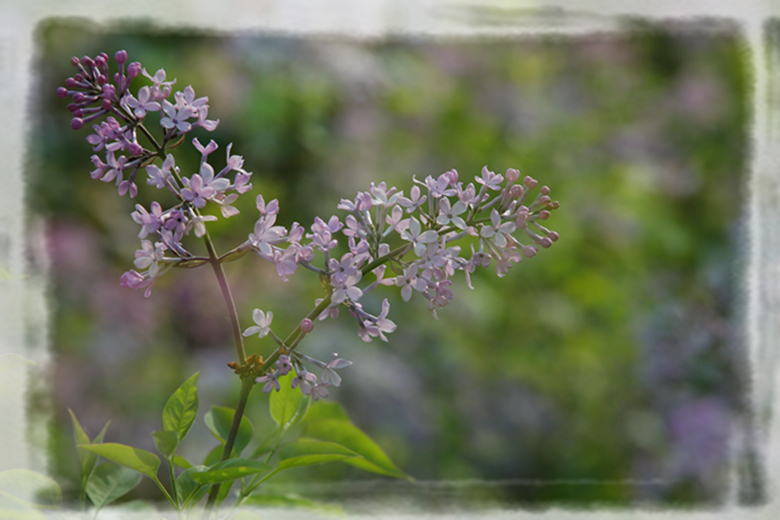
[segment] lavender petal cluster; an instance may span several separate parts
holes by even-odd
[[[122,274],[120,285],[143,290],[148,298],[157,279],[172,268],[217,264],[252,251],[275,266],[279,276],[286,281],[302,267],[317,274],[324,289],[323,297],[314,301],[315,309],[284,342],[272,330],[273,312],[253,309],[253,325],[243,331],[243,336],[271,337],[279,346],[275,370],[262,369],[256,380],[266,392],[279,388],[278,378],[295,369],[292,385],[315,399],[328,397],[328,388],[342,382],[334,371],[352,363],[335,357],[327,364],[294,351],[301,338],[313,329],[313,319],[335,318],[343,308],[356,320],[359,338],[370,343],[375,337],[383,341],[398,328],[389,317],[390,303],[385,297],[378,313],[364,308],[364,296],[379,286],[396,287],[405,303],[416,293],[426,300],[433,316],[453,300],[452,277],[460,270],[473,290],[471,275],[479,268],[494,266],[497,276],[504,277],[511,267],[551,246],[560,236],[542,224],[559,205],[545,185],[532,195],[539,182],[511,167],[502,176],[485,167],[466,184],[455,169],[421,180],[414,178],[408,195],[383,181],[357,193],[354,199],[342,199],[337,206],[346,216],[315,217],[308,228],[294,221],[289,229],[276,223],[280,207],[277,200],[266,201],[261,193],[255,200],[259,216],[245,242],[221,256],[215,255],[205,225],[219,217],[200,213],[208,205],[217,206],[225,219],[239,213],[233,204],[240,195],[251,190],[251,173],[243,170],[243,157],[231,153],[232,144],[227,146],[224,166],[217,171],[209,157],[219,148],[213,140],[204,146],[196,137],[191,142],[201,155],[199,170],[183,175],[170,151],[184,141],[187,133],[198,127],[213,131],[219,122],[208,120],[208,97],[197,97],[191,86],[173,93],[174,79],[169,81],[163,68],[151,76],[138,62],[127,64],[127,52],[116,52],[117,71],[110,77],[107,54],[70,60],[79,71],[57,90],[59,97],[71,97],[72,126],[75,130],[92,121],[94,133],[85,138],[98,154],[92,156],[94,179],[116,183],[120,195],[137,196],[136,175],[143,168],[147,184],[167,192],[168,206],[154,200],[148,209],[138,203],[130,216],[140,227],[141,248],[135,252],[134,269]],[[184,237],[191,234],[206,239],[209,257],[193,255],[184,244]],[[145,125],[148,115],[158,114],[158,138]],[[131,82],[142,73],[152,83],[130,91]],[[323,369],[320,380],[304,368],[304,361]],[[137,142],[139,134],[144,136],[148,149]]]

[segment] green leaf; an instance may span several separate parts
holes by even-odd
[[[278,392],[271,392],[269,400],[269,407],[271,416],[276,423],[281,427],[286,429],[288,424],[296,415],[300,404],[304,397],[299,390],[290,388],[293,375],[292,371],[279,379],[280,389]]]
[[[167,430],[151,432],[156,447],[161,454],[167,458],[170,458],[174,454],[179,442],[179,438],[176,432]]]
[[[86,488],[86,492],[92,502],[98,510],[129,492],[139,484],[142,479],[142,475],[127,468],[114,463],[105,463],[96,467],[90,478]]]
[[[229,435],[235,411],[234,409],[225,407],[212,406],[211,409],[204,418],[206,425],[215,437],[224,444]],[[242,417],[234,444],[233,449],[238,455],[248,445],[253,435],[253,428],[250,422],[245,415]]]
[[[81,470],[82,482],[82,487],[83,489],[95,465],[97,459],[97,455],[91,452],[81,449],[77,449],[78,458]],[[92,444],[88,436],[79,423],[73,411],[69,408],[68,410],[71,416],[73,424],[75,443],[76,445],[85,444]]]
[[[56,507],[60,505],[62,500],[62,493],[58,484],[48,476],[32,471],[24,469],[11,469],[0,473],[0,492],[9,501],[42,507]]]
[[[363,458],[346,459],[344,462],[351,464],[362,469],[384,475],[413,480],[394,465],[380,447],[362,431],[348,421],[340,419],[323,419],[314,421],[306,421],[304,435],[321,440],[337,443],[361,455]]]
[[[207,455],[204,460],[202,464],[206,466],[210,467],[216,464],[221,461],[221,458],[224,451],[224,445],[218,445],[213,448]]]
[[[234,458],[221,462],[202,472],[192,472],[191,477],[200,485],[211,484],[235,480],[235,479],[269,470],[273,468],[267,464],[250,459]]]
[[[263,493],[251,495],[242,502],[242,505],[272,507],[287,507],[292,508],[307,509],[328,515],[341,516],[345,516],[344,510],[341,506],[322,503],[310,500],[293,493],[287,494],[271,494]]]
[[[102,444],[82,445],[79,446],[111,461],[139,472],[157,482],[157,472],[161,463],[160,459],[156,455],[144,450],[116,443],[106,443]]]
[[[163,430],[175,432],[180,440],[186,436],[196,417],[198,405],[198,396],[196,384],[199,373],[195,373],[180,386],[171,396],[164,407],[162,414],[162,422]]]
[[[208,467],[201,465],[197,466],[193,466],[181,473],[176,480],[176,488],[179,500],[183,507],[188,507],[193,506],[208,492],[208,487],[197,483],[193,478],[192,474],[208,471]]]
[[[357,453],[337,443],[324,441],[313,439],[302,438],[297,441],[286,446],[279,451],[279,461],[278,470],[282,470],[301,466],[314,465],[337,461],[357,457],[361,457]]]
[[[307,422],[326,419],[336,419],[348,421],[350,420],[348,415],[340,403],[329,401],[320,401],[312,405],[306,418]]]
[[[193,467],[193,464],[192,464],[184,458],[178,455],[177,455],[173,457],[173,463],[177,466],[185,470],[189,469],[189,468]]]

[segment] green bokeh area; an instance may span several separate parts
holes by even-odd
[[[334,351],[356,363],[342,372],[344,383],[332,395],[404,471],[423,481],[475,479],[498,482],[459,497],[510,504],[712,505],[725,500],[734,461],[728,445],[745,418],[744,347],[741,339],[739,282],[747,239],[743,221],[748,154],[748,55],[737,28],[703,22],[668,27],[629,23],[621,33],[567,37],[452,39],[391,39],[375,42],[252,34],[224,36],[178,32],[91,30],[86,23],[47,22],[38,31],[37,127],[29,149],[29,218],[46,223],[50,262],[51,339],[55,358],[51,387],[53,467],[67,494],[78,482],[67,407],[71,407],[92,436],[110,419],[106,440],[153,450],[150,432],[159,429],[159,413],[171,392],[193,373],[200,370],[201,412],[192,431],[191,459],[202,457],[213,445],[201,418],[211,405],[234,406],[239,386],[225,364],[235,357],[218,289],[208,268],[172,272],[156,284],[150,299],[118,285],[121,273],[131,268],[138,228],[129,217],[135,203],[172,202],[144,184],[135,201],[117,196],[115,186],[90,179],[88,130],[71,131],[66,103],[53,93],[73,71],[69,58],[125,49],[151,73],[164,67],[178,90],[192,84],[198,96],[209,96],[209,117],[221,119],[213,134],[198,129],[187,137],[221,144],[211,163],[221,169],[226,143],[244,157],[255,188],[236,203],[242,214],[208,224],[221,252],[245,240],[258,216],[253,197],[279,198],[283,226],[338,214],[337,202],[381,180],[408,192],[413,180],[456,168],[465,184],[485,166],[501,174],[511,166],[547,185],[561,205],[548,222],[561,240],[497,278],[493,267],[474,273],[472,291],[459,274],[453,302],[433,320],[419,294],[405,304],[394,287],[368,294],[363,305],[378,312],[383,297],[391,299],[390,318],[399,325],[388,343],[363,344],[348,313],[319,324],[300,348],[324,360]],[[274,311],[274,324],[282,333],[297,323],[322,293],[315,275],[304,270],[284,284],[261,258],[247,257],[227,266],[244,328],[250,326],[252,307]],[[287,484],[374,478],[346,464],[289,471]],[[270,428],[266,397],[257,388],[250,401],[249,416],[257,429]],[[200,154],[186,141],[176,159],[184,174],[195,173]],[[269,352],[270,340],[248,340],[249,352]],[[131,498],[154,490],[141,486]]]

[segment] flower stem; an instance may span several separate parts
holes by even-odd
[[[239,428],[248,399],[249,394],[255,383],[252,377],[242,378],[239,400],[234,415],[229,434],[222,455],[221,462],[229,459],[232,453]],[[205,520],[214,506],[216,500],[219,492],[220,484],[214,484],[210,489],[209,494],[205,508],[203,518]]]
[[[214,271],[227,306],[233,336],[239,363],[242,364],[246,362],[246,356],[235,304],[220,260],[215,250],[212,242],[207,232],[204,239],[209,255],[209,261]]]

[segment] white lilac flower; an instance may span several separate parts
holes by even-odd
[[[292,370],[292,366],[290,356],[282,354],[279,357],[276,362],[276,367],[278,370],[280,375],[286,375]]]
[[[274,259],[273,245],[282,240],[286,233],[285,227],[279,226],[274,226],[276,215],[270,215],[268,216],[259,218],[254,227],[254,232],[249,234],[249,242],[258,252],[262,256],[268,260],[273,261]]]
[[[329,392],[328,387],[331,387],[330,383],[326,382],[319,382],[311,387],[310,394],[313,400],[317,401],[321,398],[326,398],[329,396]]]
[[[420,292],[424,291],[427,286],[427,282],[423,279],[417,277],[418,267],[418,263],[412,263],[411,265],[404,269],[404,275],[396,277],[395,282],[398,287],[401,287],[401,293],[402,299],[407,303],[410,299],[414,289]]]
[[[307,371],[303,366],[296,366],[296,374],[293,378],[291,385],[293,389],[300,387],[301,392],[305,395],[311,394],[312,388],[316,383],[317,379],[316,375]]]
[[[147,234],[157,232],[162,223],[162,209],[160,205],[157,201],[153,201],[151,205],[151,212],[147,212],[145,208],[139,204],[136,205],[136,211],[131,213],[131,217],[136,223],[141,225],[142,228],[138,235],[139,238],[145,238]]]
[[[279,204],[277,199],[274,199],[267,204],[265,202],[261,193],[256,198],[256,206],[261,215],[266,216],[270,216],[278,214],[279,210]]]
[[[490,217],[492,226],[483,226],[480,232],[480,236],[487,238],[492,238],[499,247],[506,247],[507,243],[507,235],[511,234],[516,228],[514,222],[510,221],[501,223],[501,218],[497,210],[493,209]]]
[[[160,125],[167,129],[176,129],[181,132],[188,132],[191,128],[191,124],[186,120],[195,116],[195,111],[193,107],[188,106],[184,106],[177,110],[176,107],[166,100],[163,100],[163,109],[165,116],[160,119]]]
[[[152,81],[153,85],[151,89],[154,99],[159,100],[166,98],[170,95],[172,85],[176,83],[176,79],[169,81],[165,81],[166,77],[166,71],[162,68],[157,70],[154,76],[151,76],[144,67],[142,73]]]
[[[333,283],[334,290],[331,296],[331,300],[333,304],[339,304],[344,302],[348,297],[352,302],[359,300],[363,296],[363,291],[358,287],[356,285],[360,280],[362,276],[361,272],[357,271],[356,275],[348,276],[343,282]]]
[[[126,95],[123,101],[132,109],[137,118],[144,118],[147,111],[159,111],[161,107],[159,103],[154,100],[154,96],[149,87],[145,86],[139,89],[137,99],[130,94]]]
[[[331,384],[336,387],[340,386],[342,379],[335,371],[335,370],[347,367],[353,364],[354,362],[337,357],[339,356],[334,353],[330,361],[326,364],[324,366],[323,372],[321,376],[321,380]]]
[[[257,383],[263,384],[262,391],[267,394],[273,390],[280,391],[280,384],[278,380],[278,376],[279,372],[275,371],[274,373],[269,373],[262,376],[256,378]]]
[[[439,237],[438,232],[430,230],[421,233],[421,226],[419,221],[413,217],[411,217],[409,223],[409,228],[400,233],[401,238],[412,243],[416,254],[421,257],[426,248],[426,244],[437,242]]]
[[[142,240],[142,249],[136,250],[135,255],[134,265],[140,269],[144,269],[148,267],[148,273],[151,278],[156,278],[159,269],[158,262],[163,261],[164,252],[166,248],[163,243],[157,241],[154,245],[148,240]]]
[[[500,184],[503,180],[503,176],[495,173],[488,170],[487,166],[484,166],[482,170],[482,177],[476,177],[475,175],[475,180],[479,183],[489,188],[489,189],[497,191],[502,189],[501,188]]]
[[[417,210],[427,199],[426,195],[421,195],[421,191],[419,187],[415,185],[411,189],[411,198],[407,198],[399,195],[398,203],[406,209],[407,213],[411,213]]]
[[[175,160],[172,154],[168,154],[165,159],[161,168],[154,165],[150,165],[146,166],[146,171],[149,177],[147,184],[153,185],[158,188],[164,188],[166,185],[168,180],[172,178],[170,171],[175,164]]]
[[[439,205],[439,215],[437,218],[437,223],[444,225],[448,225],[450,222],[458,228],[462,230],[466,229],[467,226],[465,221],[459,216],[468,209],[468,204],[460,200],[452,207],[448,198],[441,198]]]
[[[271,324],[273,317],[273,312],[264,313],[261,309],[254,309],[252,316],[256,326],[249,327],[244,331],[243,336],[249,336],[257,334],[259,338],[265,337],[269,333]]]

